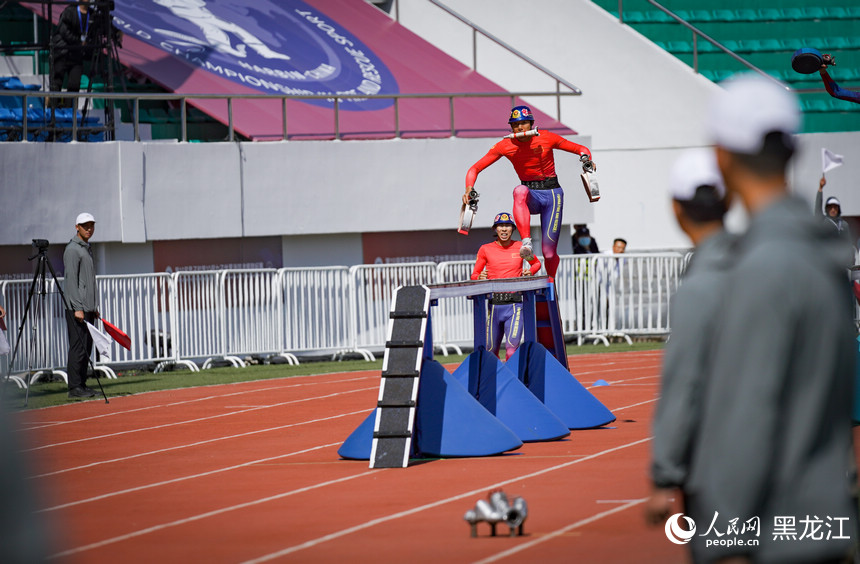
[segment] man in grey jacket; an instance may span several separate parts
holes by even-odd
[[[67,368],[68,378],[68,398],[85,398],[94,396],[96,392],[86,386],[87,367],[93,344],[92,338],[85,322],[93,323],[98,316],[98,294],[92,250],[89,241],[95,230],[95,219],[90,213],[82,213],[77,216],[75,228],[76,236],[67,244],[64,254],[65,280],[64,289],[69,345]]]
[[[726,280],[734,259],[734,236],[724,230],[723,220],[728,208],[728,198],[712,149],[689,149],[677,160],[670,171],[669,184],[673,208],[678,224],[695,246],[695,251],[678,289],[672,299],[670,311],[672,334],[666,347],[663,361],[660,396],[653,423],[651,476],[653,487],[652,495],[646,505],[646,517],[651,524],[663,523],[670,515],[674,498],[685,486],[702,407],[702,390],[710,367],[716,320],[726,300]]]
[[[735,266],[727,279],[729,294],[718,318],[712,366],[705,380],[704,405],[685,494],[686,510],[697,526],[690,544],[696,562],[737,562],[798,563],[839,562],[849,558],[857,544],[857,511],[852,433],[853,372],[856,353],[851,312],[846,306],[849,289],[843,258],[845,246],[839,235],[812,217],[804,200],[788,194],[786,173],[801,120],[797,97],[775,82],[756,75],[744,75],[728,81],[711,106],[707,129],[716,146],[716,159],[728,191],[741,200],[750,217],[748,229],[739,243]]]

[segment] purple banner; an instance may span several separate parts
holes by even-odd
[[[269,94],[315,95],[354,95],[358,97],[345,99],[341,106],[345,110],[374,110],[392,106],[392,99],[361,99],[360,95],[395,94],[399,92],[395,78],[380,58],[341,24],[300,0],[275,1],[269,0],[142,0],[134,2],[117,2],[113,21],[124,33],[185,61],[194,66],[238,84]],[[326,107],[334,105],[330,100],[320,99],[307,102]]]

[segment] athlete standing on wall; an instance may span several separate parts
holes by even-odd
[[[503,212],[495,216],[493,228],[496,233],[496,241],[480,246],[471,279],[474,280],[509,278],[535,275],[541,268],[541,262],[532,254],[528,260],[530,267],[523,268],[523,259],[520,255],[521,242],[512,240],[513,229],[515,224],[509,213]],[[502,335],[506,337],[506,360],[514,353],[522,340],[523,328],[521,316],[522,304],[522,294],[518,292],[493,293],[490,301],[491,305],[487,325],[487,348],[497,356],[500,350]]]
[[[513,134],[495,144],[486,155],[473,165],[467,173],[463,203],[468,204],[470,193],[480,172],[504,156],[510,160],[520,180],[513,193],[513,214],[517,229],[522,239],[521,255],[525,260],[533,255],[530,226],[531,214],[540,214],[542,233],[541,247],[548,275],[554,280],[560,259],[557,250],[562,221],[564,194],[555,172],[553,150],[558,149],[583,156],[583,169],[590,171],[596,170],[588,148],[565,139],[559,135],[548,131],[533,129],[534,119],[530,108],[526,106],[517,106],[512,109],[509,120]]]

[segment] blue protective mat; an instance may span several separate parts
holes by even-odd
[[[412,444],[412,458],[490,456],[521,448],[523,443],[515,434],[488,411],[437,361],[425,361],[422,365]],[[337,452],[342,458],[370,460],[376,409],[353,432],[344,442]]]
[[[517,376],[536,397],[570,429],[585,429],[599,427],[612,422],[617,418],[610,411],[566,370],[542,345],[532,342],[524,342],[506,364],[509,369],[517,371]]]
[[[461,365],[452,374],[483,406],[516,434],[524,442],[555,440],[569,436],[570,432],[566,425],[529,391],[511,370],[492,353],[483,348],[479,348],[467,357]]]

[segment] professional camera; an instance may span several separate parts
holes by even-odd
[[[32,242],[33,247],[34,247],[40,251],[46,251],[49,246],[49,241],[45,239],[33,239]]]

